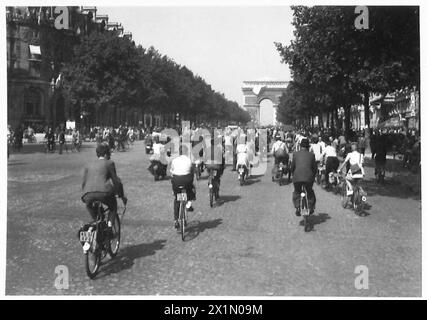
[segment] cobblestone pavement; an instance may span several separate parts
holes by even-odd
[[[220,195],[222,200],[213,208],[209,208],[206,178],[196,182],[198,194],[194,212],[190,213],[190,234],[184,243],[173,228],[171,186],[169,180],[155,182],[147,170],[148,162],[142,142],[137,141],[130,151],[114,154],[113,158],[129,199],[127,212],[123,221],[122,244],[118,257],[112,260],[106,259],[96,280],[89,280],[84,271],[82,248],[77,240],[77,230],[89,217],[80,198],[81,168],[88,159],[95,157],[94,144],[86,144],[80,153],[58,154],[31,153],[11,155],[8,166],[8,212],[6,290],[7,295],[177,295],[334,296],[421,296],[421,202],[419,196],[390,179],[381,188],[373,180],[373,167],[367,167],[368,176],[364,184],[370,207],[365,217],[356,216],[351,210],[342,209],[337,196],[316,186],[315,191],[318,199],[312,232],[305,233],[291,205],[292,185],[281,186],[272,182],[269,167],[265,176],[253,177],[246,186],[240,187],[234,173],[227,167],[222,180]],[[361,264],[369,268],[369,289],[359,290],[355,288],[355,268]],[[55,267],[65,265],[69,271],[69,289],[55,289]]]

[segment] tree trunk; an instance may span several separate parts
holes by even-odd
[[[345,120],[344,126],[345,130],[345,136],[348,137],[350,136],[350,132],[351,114],[351,107],[350,105],[346,105],[344,108]]]
[[[330,129],[329,122],[329,110],[327,110],[326,113],[326,128]]]
[[[341,128],[339,128],[338,114],[338,110],[336,107],[333,111],[333,117],[335,125],[335,131],[336,131]]]
[[[369,96],[369,92],[365,91],[364,93],[364,97],[363,101],[365,116],[365,126],[371,127],[370,126],[370,113]]]

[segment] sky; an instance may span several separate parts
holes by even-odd
[[[281,63],[281,59],[275,47],[274,42],[289,44],[293,37],[292,12],[289,7],[281,6],[236,7],[222,6],[202,7],[188,6],[173,7],[169,6],[157,7],[143,7],[131,6],[121,7],[113,6],[107,7],[97,6],[97,14],[108,14],[110,22],[120,22],[126,31],[132,32],[134,42],[146,48],[154,46],[161,54],[165,54],[181,65],[185,65],[196,74],[200,76],[216,90],[225,94],[226,98],[243,104],[243,95],[241,89],[243,80],[254,80],[266,77],[279,80],[290,81],[290,72],[287,65]]]

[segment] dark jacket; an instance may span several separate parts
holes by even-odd
[[[291,166],[291,170],[293,174],[292,182],[308,182],[310,183],[314,182],[317,171],[317,167],[314,153],[310,152],[304,148],[299,151],[294,153]]]
[[[118,194],[119,198],[123,196],[123,187],[121,181],[117,175],[114,162],[112,160],[102,159],[97,159],[85,167],[83,175],[82,190],[82,196],[89,192],[103,192],[111,195]]]

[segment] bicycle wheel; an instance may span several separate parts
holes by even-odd
[[[353,208],[356,214],[359,216],[362,210],[362,200],[360,195],[359,188],[355,188],[353,195]]]
[[[304,231],[307,232],[310,230],[310,225],[308,220],[309,218],[309,214],[308,201],[307,196],[302,199],[302,210],[305,211],[303,215],[304,219]]]
[[[209,191],[209,196],[210,206],[212,209],[213,205],[213,199],[214,197],[213,192],[213,188],[210,188]]]
[[[182,201],[180,205],[180,221],[181,235],[182,241],[185,241],[185,235],[186,213],[185,202]]]
[[[344,209],[346,209],[348,204],[348,200],[347,191],[345,183],[343,183],[340,188],[340,196],[341,204]]]
[[[93,242],[96,242],[91,244],[91,248],[85,253],[85,266],[86,272],[89,278],[91,279],[95,278],[96,274],[98,273],[101,260],[101,251],[97,242],[97,239],[94,239]]]
[[[114,258],[117,254],[119,250],[121,237],[121,225],[120,220],[118,215],[117,214],[112,225],[112,233],[111,237],[108,241],[108,245],[107,250],[111,258]]]
[[[243,186],[244,184],[244,174],[245,173],[241,174],[239,178],[240,184],[240,186]]]
[[[215,188],[214,197],[216,202],[217,200],[218,202],[219,196],[219,185],[216,185]]]

